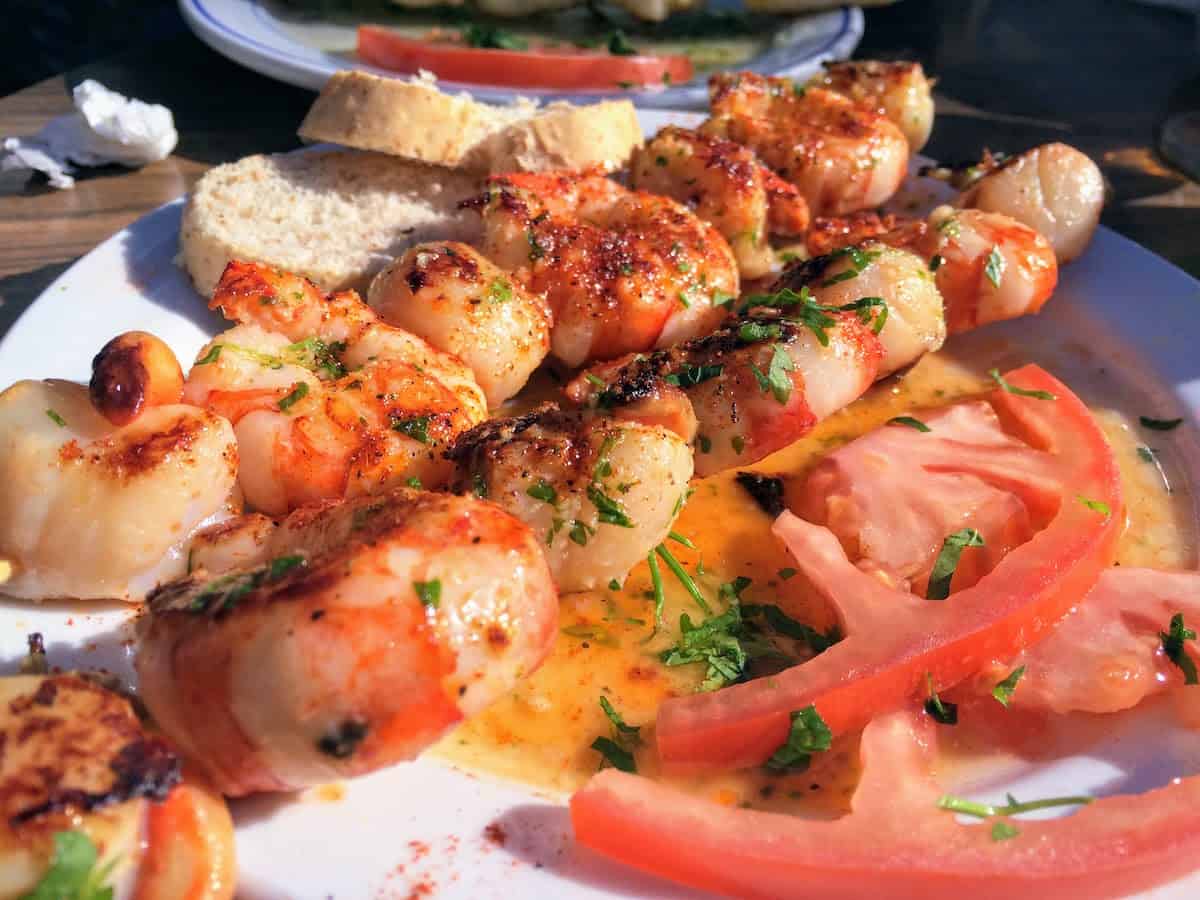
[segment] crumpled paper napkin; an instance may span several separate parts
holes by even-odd
[[[4,139],[0,170],[30,169],[46,173],[51,186],[64,190],[74,186],[74,165],[90,166],[117,163],[134,168],[165,158],[177,145],[178,137],[171,111],[163,106],[126,97],[89,78],[76,86],[72,94],[76,112],[53,119],[37,135],[22,138],[12,137]]]

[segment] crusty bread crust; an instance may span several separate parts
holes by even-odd
[[[442,93],[428,79],[404,80],[357,71],[341,71],[332,76],[310,109],[298,132],[303,140],[331,142],[360,149],[376,151],[428,163],[480,172],[602,168],[611,171],[623,167],[643,140],[633,104],[629,100],[608,101],[587,105],[556,103],[542,109],[527,100],[503,107],[478,103],[465,96]]]
[[[477,214],[458,208],[459,202],[475,193],[480,187],[477,177],[375,153],[336,150],[253,156],[213,168],[198,181],[187,201],[181,227],[181,261],[201,294],[209,296],[230,259],[260,262],[308,277],[326,290],[354,289],[365,290],[374,274],[413,243],[431,239],[475,240],[480,228]]]

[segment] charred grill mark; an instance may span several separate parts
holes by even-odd
[[[735,477],[737,482],[766,514],[772,518],[778,517],[785,510],[784,495],[784,484],[781,478],[769,476],[751,472],[738,472]]]
[[[189,452],[197,438],[207,426],[207,422],[181,415],[169,428],[139,436],[137,439],[119,442],[105,442],[100,445],[101,449],[94,461],[110,471],[113,476],[121,478],[133,478],[158,467],[175,454]]]

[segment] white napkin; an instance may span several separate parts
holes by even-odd
[[[164,106],[127,98],[90,79],[79,84],[72,93],[76,112],[53,119],[37,135],[23,138],[5,138],[0,159],[0,170],[31,169],[46,173],[52,187],[63,189],[74,187],[73,164],[88,166],[116,163],[135,168],[165,158],[176,146],[178,139],[171,111]]]

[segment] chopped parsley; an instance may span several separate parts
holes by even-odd
[[[829,346],[828,329],[835,327],[838,322],[833,313],[846,312],[855,312],[863,323],[868,324],[874,317],[873,332],[880,333],[887,319],[888,307],[882,297],[863,297],[851,302],[837,306],[828,306],[817,303],[805,285],[798,292],[786,287],[771,294],[755,295],[747,299],[740,308],[742,312],[757,307],[768,307],[780,310],[785,317],[805,326],[815,335],[822,346]],[[739,332],[739,336],[745,343],[749,341]]]
[[[393,416],[390,420],[390,426],[391,430],[401,433],[423,444],[427,444],[431,442],[428,429],[432,416],[426,415],[403,419]]]
[[[528,228],[526,233],[529,246],[529,257],[530,261],[537,261],[545,256],[545,250],[538,241],[536,234],[532,228]]]
[[[782,332],[781,326],[774,323],[766,323],[754,321],[742,323],[738,330],[738,339],[744,343],[753,343],[765,340],[774,340],[779,338]]]
[[[951,582],[960,560],[963,550],[969,547],[984,546],[984,538],[975,528],[965,528],[948,535],[945,539],[930,574],[926,595],[929,600],[944,600],[949,596]]]
[[[521,51],[528,49],[528,42],[518,35],[493,25],[471,23],[460,32],[463,41],[467,46],[476,48]]]
[[[1086,805],[1092,803],[1094,798],[1084,795],[1068,796],[1049,798],[1032,801],[1020,802],[1011,794],[1006,795],[1007,803],[1003,805],[994,805],[977,802],[947,794],[938,799],[937,806],[942,809],[979,818],[988,818],[1015,815],[1021,813],[1056,807]]]
[[[607,43],[607,49],[611,55],[626,56],[631,56],[636,55],[638,51],[629,40],[625,33],[622,30],[618,29],[612,32],[609,37]]]
[[[623,718],[615,709],[605,696],[601,696],[599,702],[602,709],[613,726],[615,736],[634,743],[640,743],[640,726],[631,726],[626,723]]]
[[[928,433],[932,431],[930,427],[922,421],[912,416],[900,416],[889,419],[887,424],[905,426],[916,430],[923,433]]]
[[[1143,416],[1139,416],[1139,421],[1142,426],[1149,429],[1160,431],[1170,431],[1175,429],[1183,422],[1183,418],[1167,419],[1159,419]]]
[[[772,355],[766,375],[752,362],[750,367],[763,393],[770,391],[779,404],[786,404],[790,397],[793,385],[788,373],[794,371],[795,367],[792,359],[782,345],[774,344],[772,350]]]
[[[707,618],[699,624],[694,624],[686,612],[680,616],[680,638],[676,645],[662,652],[659,657],[666,666],[675,666],[700,663],[705,665],[705,676],[698,689],[702,691],[716,690],[739,679],[749,658],[738,637],[742,622],[739,605],[734,602],[725,613]]]
[[[736,298],[735,294],[717,288],[713,293],[712,298],[712,305],[716,307],[725,306],[731,304]]]
[[[939,724],[950,725],[956,725],[958,720],[957,704],[942,700],[934,689],[931,673],[926,672],[926,681],[929,695],[924,704],[925,712]]]
[[[991,839],[995,842],[1011,839],[1019,835],[1020,833],[1019,829],[1007,822],[1003,821],[997,821],[992,826],[990,833]]]
[[[317,337],[312,337],[289,345],[283,350],[283,361],[301,366],[329,380],[333,380],[344,376],[346,372],[338,357],[346,348],[345,341],[338,341],[328,344]]]
[[[477,497],[481,499],[486,499],[489,494],[488,484],[483,474],[479,472],[473,472],[471,478],[471,492]]]
[[[940,268],[944,261],[944,258],[939,254],[935,254],[930,259],[928,267],[931,272],[935,272]]]
[[[785,581],[789,580],[797,574],[798,574],[796,569],[791,567],[785,567],[778,570],[777,574],[780,579]]]
[[[67,424],[65,419],[57,412],[51,408],[47,408],[45,411],[46,416],[59,427],[66,427]]]
[[[684,535],[683,535],[673,530],[668,532],[668,539],[680,544],[690,549],[695,549],[695,545],[693,541]]]
[[[584,374],[585,380],[590,384],[596,387],[603,389],[607,387],[607,384],[601,377],[589,372]]]
[[[664,544],[659,544],[654,551],[663,561],[706,615],[711,614],[711,608],[699,588],[677,559]]]
[[[656,554],[653,549],[647,556],[647,564],[651,577],[652,591],[655,607],[655,630],[663,621],[663,614],[665,602],[665,595],[659,562]]]
[[[1142,445],[1137,447],[1137,453],[1140,459],[1144,462],[1153,464],[1157,464],[1158,460],[1157,455],[1157,451],[1147,446]]]
[[[615,592],[619,591],[623,588],[620,583],[617,579],[614,578],[609,581],[608,585],[608,589]]]
[[[104,884],[118,860],[113,859],[103,866],[97,867],[99,854],[96,846],[85,833],[77,831],[64,831],[53,834],[54,852],[48,869],[32,890],[23,895],[23,900],[112,900],[114,893],[113,888]]]
[[[949,216],[937,225],[937,230],[945,235],[949,238],[957,238],[961,233],[961,225],[955,216]]]
[[[511,283],[503,278],[497,277],[490,285],[488,291],[488,297],[491,303],[502,303],[511,300],[513,295]]]
[[[993,246],[985,262],[984,269],[984,274],[994,287],[999,288],[1006,266],[1006,260],[1000,252],[997,246]]]
[[[536,483],[527,488],[526,494],[532,498],[544,502],[553,506],[557,506],[558,498],[556,489],[542,478],[539,478]]]
[[[1184,641],[1195,640],[1197,636],[1195,630],[1185,627],[1183,613],[1176,613],[1171,618],[1168,631],[1159,633],[1163,651],[1170,661],[1183,672],[1185,679],[1185,684],[1192,685],[1200,683],[1195,662],[1187,652]]]
[[[1007,708],[1018,683],[1025,672],[1026,667],[1023,665],[1015,669],[1005,678],[996,684],[992,691],[992,696],[1003,706]]]
[[[1018,387],[1013,385],[1006,380],[996,368],[993,368],[988,371],[988,375],[993,379],[1000,388],[1009,393],[1019,396],[1029,397],[1035,399],[1053,401],[1058,398],[1051,392],[1040,390],[1031,390]]]
[[[832,744],[832,732],[812,704],[804,708],[790,713],[791,721],[788,736],[784,744],[780,746],[766,762],[766,767],[773,772],[793,772],[806,770],[810,764],[813,753],[828,750]]]
[[[595,529],[585,523],[578,520],[573,520],[568,535],[570,540],[580,546],[586,546],[588,541],[589,537],[595,534]]]
[[[821,287],[828,287],[854,278],[861,274],[875,260],[881,255],[881,251],[864,251],[857,247],[848,247],[833,252],[830,257],[836,259],[844,256],[850,258],[850,267],[826,279],[821,283]]]
[[[676,371],[664,376],[664,381],[677,387],[693,387],[713,378],[719,377],[724,371],[724,365],[720,364],[713,365],[686,365]]]
[[[633,754],[611,738],[601,736],[596,738],[590,746],[602,755],[604,764],[610,765],[615,768],[628,773],[636,773],[636,762]]]
[[[738,455],[742,454],[745,448],[745,439],[743,435],[738,434],[731,437],[730,442],[731,447]]]
[[[711,438],[703,434],[698,434],[696,439],[698,448],[702,454],[707,454],[711,452],[712,446]]]
[[[617,501],[605,494],[599,485],[594,482],[587,487],[587,496],[598,511],[598,518],[601,523],[627,528],[633,528],[632,521]]]
[[[1110,508],[1106,502],[1091,499],[1081,495],[1077,495],[1077,500],[1089,509],[1094,511],[1102,515],[1107,518],[1112,514]]]
[[[760,618],[772,629],[779,634],[806,644],[814,654],[820,654],[841,640],[840,629],[835,625],[826,632],[821,632],[786,615],[776,604],[748,604],[741,607],[742,615],[748,619]],[[797,574],[795,569],[783,569],[779,573],[785,580]],[[790,572],[790,575],[784,576],[784,572]]]
[[[423,485],[420,478],[415,476],[410,476],[405,482],[408,487],[417,490],[423,489]]]
[[[205,355],[195,361],[194,365],[204,365],[214,363],[219,359],[223,344],[213,344]]]
[[[277,404],[279,410],[285,411],[309,394],[309,388],[307,382],[297,382],[289,393],[280,399]]]
[[[440,603],[442,585],[440,579],[434,579],[427,581],[413,581],[413,588],[416,595],[422,604],[427,607],[437,608]]]
[[[227,574],[207,582],[192,598],[187,608],[192,613],[203,613],[212,610],[219,614],[232,610],[241,599],[262,585],[277,582],[294,570],[305,566],[308,562],[303,555],[293,554],[279,557],[256,569],[247,572]]]

